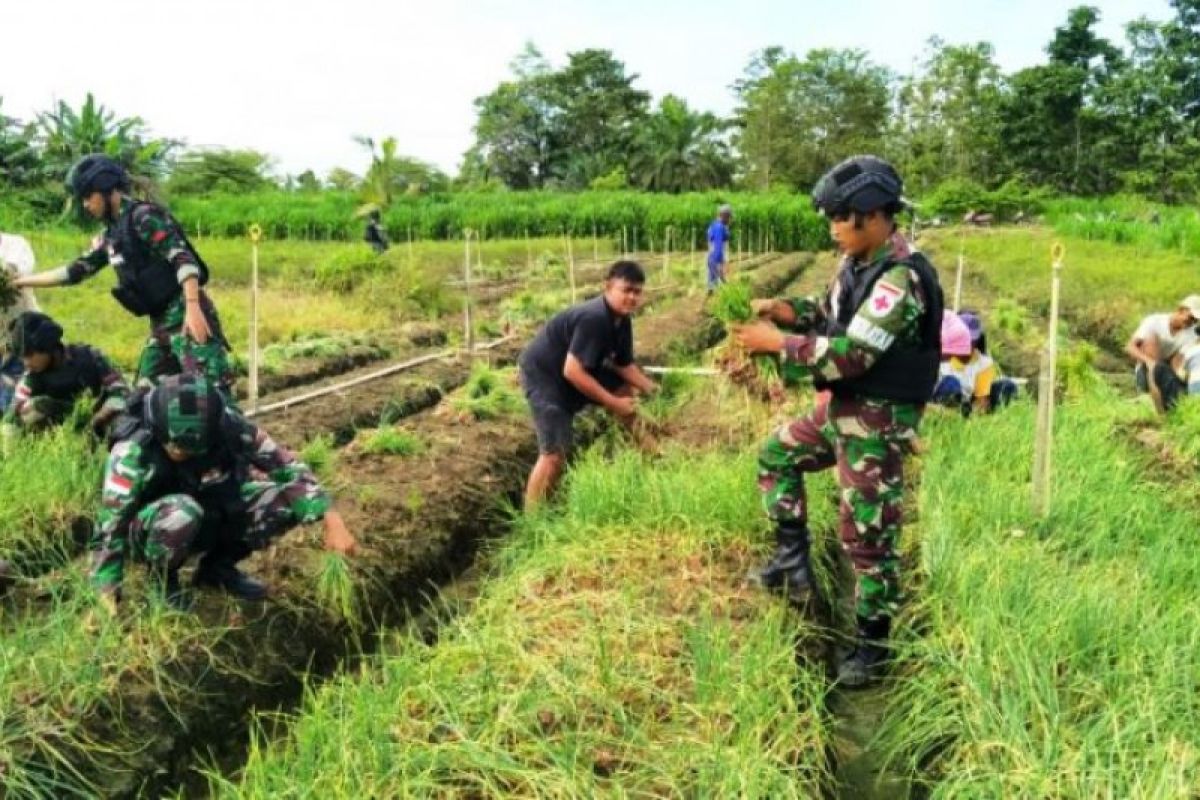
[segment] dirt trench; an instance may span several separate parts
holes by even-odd
[[[536,449],[527,420],[521,418],[467,424],[427,411],[415,415],[405,424],[429,444],[426,456],[404,457],[344,452],[337,473],[338,505],[362,546],[351,566],[360,606],[368,611],[366,628],[358,628],[305,601],[322,559],[318,531],[311,528],[290,534],[274,549],[251,558],[248,569],[271,583],[274,600],[261,605],[241,604],[202,593],[195,611],[206,625],[228,628],[211,652],[185,652],[168,667],[172,680],[190,690],[169,702],[141,675],[122,675],[113,695],[118,699],[86,720],[85,735],[110,747],[87,758],[74,754],[83,772],[108,797],[148,797],[180,790],[190,793],[203,785],[195,770],[204,765],[236,766],[245,752],[251,711],[290,707],[299,700],[306,680],[327,675],[368,646],[371,632],[403,622],[439,592],[439,586],[470,564],[481,541],[501,534],[508,523],[503,501],[516,501]],[[721,338],[721,329],[705,322],[702,297],[688,297],[635,324],[639,358],[647,363],[708,346]],[[336,396],[286,413],[266,426],[286,441],[316,431],[341,430],[380,412],[403,385],[370,393],[372,400],[349,404]],[[751,277],[757,294],[774,294],[790,283],[811,261],[810,255],[767,258]]]

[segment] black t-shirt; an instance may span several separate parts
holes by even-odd
[[[546,400],[572,411],[580,410],[590,401],[562,375],[567,355],[573,354],[591,375],[609,390],[619,387],[620,380],[611,368],[627,366],[633,362],[632,319],[612,313],[602,295],[593,299],[571,307],[553,317],[534,338],[521,354],[520,365],[528,388]]]

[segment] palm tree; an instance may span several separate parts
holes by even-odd
[[[103,153],[122,163],[134,176],[152,179],[159,179],[165,171],[169,155],[181,143],[174,140],[149,138],[141,117],[117,118],[114,112],[97,103],[89,92],[78,112],[62,100],[49,111],[39,114],[36,124],[46,167],[55,175],[62,176],[79,158],[91,153]]]
[[[353,139],[371,154],[371,164],[361,182],[360,191],[364,205],[386,209],[398,195],[442,190],[448,182],[447,176],[435,167],[420,160],[398,154],[397,140],[393,137],[384,138],[377,146],[374,138],[359,135]]]
[[[667,94],[661,100],[657,109],[642,124],[631,165],[635,183],[648,190],[670,192],[716,188],[729,185],[732,177],[733,167],[728,145],[723,136],[726,125],[710,112],[692,112],[683,99]]]

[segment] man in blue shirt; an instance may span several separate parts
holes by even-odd
[[[732,217],[732,209],[728,204],[720,206],[718,210],[717,219],[712,222],[708,229],[707,236],[709,247],[707,262],[707,287],[709,294],[721,283],[727,279],[727,260],[726,247],[730,239],[730,232],[729,227]]]

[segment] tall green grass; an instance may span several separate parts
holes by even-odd
[[[969,422],[942,417],[933,426],[920,489],[922,586],[916,624],[902,646],[905,677],[897,683],[881,740],[896,764],[927,783],[931,797],[1128,798],[1188,797],[1200,783],[1200,706],[1195,689],[1200,670],[1200,604],[1195,591],[1200,565],[1192,534],[1200,509],[1171,483],[1155,479],[1143,455],[1112,434],[1116,425],[1143,419],[1150,412],[1097,386],[1062,407],[1057,418],[1053,504],[1045,522],[1032,517],[1027,500],[1034,412],[1031,404],[1018,404],[1003,413]]]
[[[624,235],[627,249],[661,249],[670,226],[676,248],[704,248],[704,234],[720,203],[729,202],[735,207],[733,235],[744,249],[761,249],[758,243],[770,230],[776,250],[819,249],[828,243],[827,225],[812,209],[808,198],[802,194],[704,193],[665,195],[626,191],[573,193],[533,192],[459,193],[400,198],[384,214],[383,221],[393,242],[404,242],[410,235],[417,239],[460,239],[465,227],[481,232],[485,238],[519,238],[525,236],[561,236],[565,231],[584,238],[594,232],[616,243]],[[363,221],[353,216],[357,201],[353,194],[328,191],[310,195],[271,192],[178,199],[172,206],[179,218],[205,235],[240,236],[251,222],[261,223],[270,238],[362,240]]]
[[[447,620],[435,645],[416,635],[396,635],[360,670],[312,691],[284,740],[256,737],[247,766],[237,779],[212,778],[214,793],[227,797],[539,796],[814,797],[829,785],[825,754],[831,732],[823,709],[824,675],[812,665],[798,665],[793,645],[814,635],[777,602],[741,585],[746,566],[757,561],[761,537],[752,458],[678,453],[656,465],[626,451],[607,464],[594,451],[573,469],[561,507],[517,522],[515,536],[498,553],[479,602],[460,616]]]

